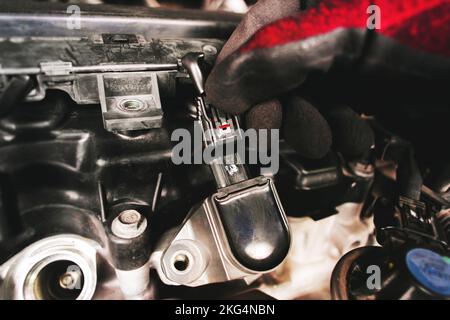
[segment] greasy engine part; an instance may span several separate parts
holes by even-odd
[[[382,191],[392,189],[393,181],[386,178],[376,182],[375,192],[380,192],[373,205],[377,238],[382,247],[361,247],[350,252],[340,259],[335,268],[331,280],[331,291],[333,299],[367,299],[371,300],[394,299],[410,300],[415,299],[450,299],[450,244],[447,231],[447,217],[450,204],[446,199],[422,185],[417,201],[412,199],[402,196],[404,181],[399,186],[397,180],[398,194],[388,194]],[[416,177],[411,176],[413,183],[408,185],[416,186]],[[384,170],[383,165],[379,165],[379,169]]]
[[[340,300],[415,300],[441,299],[450,300],[450,258],[446,256],[424,248],[416,248],[392,253],[380,247],[361,247],[350,252],[341,259],[333,272],[331,286],[332,298]]]
[[[271,179],[262,176],[252,179],[248,179],[246,167],[240,162],[238,153],[229,153],[213,159],[209,164],[215,178],[218,192],[193,209],[179,229],[174,231],[160,244],[152,259],[162,280],[169,284],[181,284],[189,286],[198,286],[211,283],[242,279],[249,280],[274,269],[285,259],[290,246],[290,236],[286,218],[274,185]],[[235,116],[224,114],[205,102],[202,73],[198,63],[204,54],[190,53],[182,58],[182,63],[192,78],[198,94],[197,101],[198,122],[202,129],[205,147],[216,147],[220,144],[234,143],[236,139],[241,139],[240,134],[239,119]]]
[[[82,300],[91,299],[94,294],[97,284],[97,266],[96,255],[99,245],[92,240],[69,234],[63,234],[42,239],[29,246],[0,267],[0,274],[3,280],[0,292],[1,299],[51,300],[71,300],[78,299]]]
[[[225,163],[214,161],[206,165],[175,165],[172,161],[171,133],[178,128],[192,130],[193,122],[203,129],[205,148],[238,140],[239,117],[226,114],[207,103],[203,94],[203,72],[207,74],[221,49],[240,19],[238,15],[184,11],[138,11],[127,8],[83,6],[80,29],[67,29],[66,5],[30,6],[23,10],[3,2],[0,6],[0,225],[0,297],[11,299],[107,299],[212,298],[235,297],[251,289],[279,299],[373,298],[377,292],[361,292],[359,285],[365,281],[358,270],[368,262],[388,266],[386,276],[393,270],[413,275],[403,282],[428,297],[446,298],[447,292],[433,286],[419,262],[428,260],[445,271],[449,234],[448,190],[440,187],[436,194],[424,186],[410,147],[415,144],[385,136],[376,130],[376,146],[358,159],[333,149],[322,159],[303,159],[281,140],[279,173],[260,176],[259,167],[241,165],[237,154],[227,154]],[[400,177],[415,177],[414,184],[404,179],[399,189],[392,176],[388,183],[372,156],[385,160],[386,144],[399,144],[401,151],[391,171],[400,165]],[[406,295],[380,290],[380,296],[392,298],[425,296],[412,294],[408,286]],[[412,250],[409,270],[402,265],[389,266],[391,257],[404,262]],[[205,63],[202,73],[197,66],[202,55]],[[377,120],[369,118],[371,127],[377,129]],[[403,114],[391,120],[403,123]],[[355,114],[359,121],[368,120]]]
[[[52,298],[104,299],[109,298],[147,298],[153,294],[149,284],[149,254],[160,233],[181,222],[188,208],[208,194],[213,177],[201,167],[187,173],[196,179],[186,178],[186,172],[171,165],[170,122],[176,120],[183,127],[184,101],[177,98],[190,91],[187,75],[178,71],[178,60],[189,51],[204,51],[206,61],[212,61],[238,20],[236,15],[207,13],[198,15],[190,13],[192,20],[186,23],[185,16],[174,16],[169,24],[164,10],[156,15],[135,15],[130,29],[130,15],[102,16],[92,7],[82,15],[83,29],[66,29],[68,16],[55,9],[49,17],[49,9],[39,15],[39,9],[31,15],[23,12],[15,14],[8,7],[1,20],[1,70],[2,112],[0,120],[1,149],[0,156],[0,256],[2,267],[2,295],[11,298],[51,298],[49,294],[16,295],[10,288],[22,289],[22,280],[11,265],[41,241],[46,242],[48,255],[40,260],[56,259],[48,268],[46,262],[35,262],[46,272],[42,273],[31,265],[28,271],[22,268],[20,275],[29,277],[24,286],[28,288],[41,287],[42,278],[59,293]],[[64,234],[79,236],[99,244],[94,250],[102,259],[94,260],[95,268],[78,274],[68,271],[67,278],[60,274],[70,261],[77,259],[75,254],[68,258],[52,254],[58,250],[58,242],[47,240]],[[147,224],[143,234],[132,237],[121,233],[115,218],[133,211],[141,216],[138,229]],[[72,276],[83,280],[90,290],[68,297],[60,294],[61,284],[68,285]],[[109,99],[117,109],[111,126],[109,114],[99,113],[98,102],[107,109]],[[139,110],[130,102],[143,101],[145,110]],[[145,115],[150,123],[142,121],[143,113],[148,111],[153,113]],[[168,219],[164,216],[168,212],[179,212]],[[148,26],[156,26],[149,37]],[[80,245],[87,256],[91,251]],[[24,28],[15,28],[19,24],[30,32],[22,33]]]
[[[446,252],[449,248],[450,240],[445,219],[450,203],[443,195],[421,184],[422,178],[415,168],[411,174],[399,174],[400,170],[411,171],[404,169],[417,166],[407,161],[408,165],[401,166],[401,162],[395,166],[392,161],[378,161],[377,168],[380,172],[372,190],[372,208],[377,228],[377,239],[379,243],[388,248],[395,250],[403,246],[425,246],[440,252]],[[397,173],[394,181],[395,172]]]
[[[108,246],[112,259],[112,263],[114,267],[122,292],[127,299],[136,299],[142,297],[148,287],[150,280],[150,263],[149,265],[150,252],[148,226],[147,219],[136,210],[128,210],[120,212],[116,217],[111,217],[107,228]]]
[[[84,37],[99,33],[124,34],[141,34],[147,39],[155,38],[202,39],[227,39],[231,34],[241,19],[242,15],[222,12],[207,12],[196,10],[174,10],[162,9],[154,10],[143,8],[139,10],[132,6],[112,6],[84,5],[80,6],[83,10],[79,18],[82,28],[68,28],[68,22],[72,22],[71,17],[67,12],[67,4],[61,3],[48,3],[43,4],[27,1],[19,0],[15,3],[1,2],[1,8],[2,34],[11,36],[26,37],[45,37],[49,39],[56,37],[68,38],[77,37]]]
[[[189,286],[195,286],[238,279],[244,279],[250,281],[264,273],[271,271],[283,261],[287,254],[290,244],[287,222],[282,215],[281,206],[276,196],[274,187],[268,178],[255,178],[245,183],[223,189],[203,202],[198,208],[194,209],[175,236],[171,235],[159,245],[152,258],[153,264],[157,267],[161,279],[168,284],[181,284]]]

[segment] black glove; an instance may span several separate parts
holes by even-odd
[[[445,0],[334,0],[326,1],[260,0],[247,14],[222,50],[206,83],[207,99],[218,108],[234,114],[246,113],[247,125],[254,128],[283,128],[285,139],[302,155],[309,158],[320,158],[326,154],[332,142],[341,151],[356,156],[373,142],[373,135],[356,113],[346,106],[335,106],[339,96],[349,98],[342,100],[348,102],[357,97],[365,98],[368,105],[377,105],[386,98],[415,100],[428,99],[448,85],[450,76],[450,44],[449,37],[450,3]],[[373,13],[380,9],[379,26],[373,18]],[[347,134],[342,134],[342,130],[351,131]],[[320,106],[318,111],[312,104]]]

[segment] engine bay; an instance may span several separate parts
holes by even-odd
[[[450,183],[450,154],[446,144],[450,112],[446,83],[424,89],[424,101],[393,101],[374,111],[385,91],[372,96],[350,80],[334,85],[335,79],[316,78],[306,89],[311,97],[352,103],[364,95],[368,103],[365,112],[359,112],[355,121],[371,128],[369,147],[362,156],[354,156],[332,147],[323,158],[312,160],[301,156],[280,135],[266,155],[247,147],[229,152],[228,147],[247,139],[244,116],[223,112],[208,101],[203,84],[224,44],[243,17],[234,13],[160,9],[136,10],[130,7],[85,5],[79,21],[83,28],[67,28],[73,21],[64,4],[17,6],[1,3],[0,16],[0,299],[36,300],[197,299],[313,299],[366,300],[389,299],[449,299]],[[423,280],[416,263],[428,258],[433,272],[441,272],[442,282]],[[221,147],[226,151],[204,162],[205,151]],[[406,81],[394,84],[397,91],[413,90]],[[423,108],[428,99],[435,99],[437,107]],[[333,88],[328,97],[321,95],[323,87]],[[239,162],[243,158],[252,158],[254,162]],[[256,137],[259,143],[268,137]],[[376,78],[366,79],[376,85]]]

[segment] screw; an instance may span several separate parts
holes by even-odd
[[[134,224],[139,222],[141,218],[141,215],[135,210],[127,210],[120,213],[119,218],[120,222],[124,223],[125,224]]]
[[[63,274],[62,274],[59,279],[59,284],[61,288],[68,289],[76,289],[76,285],[77,285],[79,281],[81,276],[80,272],[67,272]]]
[[[60,277],[60,281],[59,282],[61,287],[64,288],[69,288],[74,282],[74,280],[71,274],[65,273]]]
[[[128,239],[137,237],[142,234],[145,230],[147,226],[147,221],[138,211],[134,210],[125,210],[118,215],[113,221],[111,227],[113,234],[121,238]]]

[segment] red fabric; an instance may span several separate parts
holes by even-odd
[[[382,18],[381,19],[381,28],[380,33],[398,41],[413,48],[432,53],[443,55],[450,57],[450,0],[422,0],[394,1],[382,0],[380,5]],[[384,12],[388,13],[383,17]]]
[[[246,52],[260,48],[269,48],[327,33],[338,28],[356,28],[365,29],[370,15],[366,12],[369,5],[374,4],[380,6],[381,18],[381,29],[375,31],[385,36],[395,39],[404,44],[414,48],[433,53],[450,56],[450,0],[378,0],[374,1],[366,0],[327,0],[294,16],[279,20],[262,28],[245,44],[240,48],[241,52]]]

